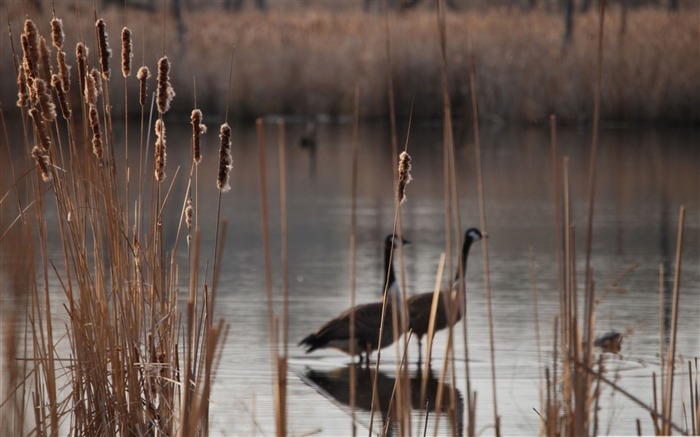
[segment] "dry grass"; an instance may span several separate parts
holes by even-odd
[[[138,65],[144,58],[149,65],[163,53],[159,44],[147,44],[144,51],[144,41],[161,41],[166,33],[165,51],[178,54],[171,79],[181,98],[174,101],[174,111],[189,112],[186,102],[192,101],[192,76],[196,71],[200,106],[209,112],[223,113],[227,103],[222,97],[227,92],[229,65],[225,54],[236,45],[231,111],[232,117],[255,117],[274,113],[352,115],[355,82],[359,83],[364,117],[388,115],[382,16],[363,13],[358,9],[335,12],[324,10],[271,11],[264,15],[249,10],[235,15],[212,9],[183,14],[187,32],[183,36],[183,47],[179,47],[175,19],[167,17],[164,31],[162,14],[128,11],[129,26],[134,32],[133,58]],[[542,11],[524,12],[519,9],[492,9],[446,14],[449,91],[455,117],[463,119],[470,113],[468,43],[473,46],[482,121],[546,122],[550,113],[556,113],[560,123],[591,120],[597,26],[595,13],[576,16],[573,44],[563,45],[563,21],[558,15]],[[700,120],[699,84],[700,60],[695,55],[700,44],[697,13],[690,8],[674,13],[656,9],[630,9],[624,18],[621,9],[612,7],[606,18],[601,105],[601,120],[696,122]],[[441,117],[442,106],[435,13],[427,8],[412,13],[390,15],[393,80],[398,116],[407,117],[415,97],[414,117]],[[63,18],[81,28],[83,35],[91,31],[90,12],[66,10]],[[110,35],[118,35],[125,17],[120,9],[107,9],[104,14]],[[22,15],[16,11],[9,17],[12,28],[17,33]],[[3,63],[3,77],[15,77],[10,63]],[[15,97],[12,87],[4,86],[3,102]],[[115,111],[123,109],[123,100],[113,92]],[[73,47],[76,40],[66,35],[67,47]],[[3,38],[3,50],[8,53],[8,40]],[[138,86],[132,77],[129,87]]]

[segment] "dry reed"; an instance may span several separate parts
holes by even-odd
[[[207,132],[207,127],[202,122],[203,115],[201,109],[194,109],[191,114],[191,120],[193,135],[193,162],[198,165],[201,161],[201,135]]]
[[[128,77],[131,73],[131,65],[133,56],[132,49],[132,38],[130,28],[124,27],[121,34],[121,45],[122,49],[121,54],[121,68],[124,78]]]
[[[412,177],[410,173],[411,169],[411,158],[409,154],[404,151],[399,156],[398,172],[399,178],[397,195],[398,197],[398,201],[401,205],[406,200],[405,189],[408,184],[412,181]]]
[[[50,164],[50,159],[48,155],[44,149],[38,146],[34,146],[32,150],[32,156],[35,160],[44,182],[49,182],[52,178],[49,168]]]
[[[51,26],[52,42],[55,48],[62,51],[65,36],[63,29],[63,21],[57,17],[53,17],[51,21]]]
[[[59,49],[57,53],[57,60],[59,76],[61,84],[61,89],[67,94],[70,89],[70,67],[67,63],[65,57],[66,57],[66,53]]]
[[[175,95],[175,93],[170,83],[170,78],[169,74],[170,70],[170,60],[165,56],[158,61],[157,92],[156,100],[159,113],[162,114],[166,113],[170,108],[171,102]]]
[[[219,161],[218,174],[216,184],[220,192],[225,193],[231,189],[229,182],[229,175],[232,168],[231,145],[231,129],[227,122],[220,127],[220,136]]]
[[[38,105],[41,110],[41,115],[43,119],[49,122],[55,120],[56,116],[55,106],[49,87],[44,79],[35,79],[34,82],[35,91],[38,98]]]
[[[81,42],[76,43],[76,59],[80,88],[81,92],[85,92],[86,88],[86,84],[87,76],[89,75],[88,70],[87,55],[88,57],[89,52],[88,48]]]
[[[63,87],[61,80],[57,74],[53,74],[51,81],[52,86],[56,93],[63,118],[67,120],[67,119],[71,118],[71,109],[69,101],[66,93]]]
[[[166,163],[166,140],[165,125],[162,119],[158,119],[155,123],[155,132],[157,137],[155,144],[155,178],[160,184],[165,178],[165,173],[164,171]]]
[[[47,151],[51,148],[52,143],[49,134],[48,129],[42,117],[39,112],[36,108],[31,108],[28,113],[31,118],[41,145],[44,150]]]
[[[108,41],[108,36],[106,30],[106,25],[103,19],[99,19],[95,24],[97,35],[99,55],[99,59],[102,77],[106,80],[109,80],[111,74],[109,62],[109,58],[111,57],[111,50]]]
[[[142,107],[145,106],[146,101],[147,97],[147,81],[150,77],[150,72],[147,66],[143,66],[139,68],[137,74],[137,78],[139,81],[139,102]]]
[[[18,98],[16,104],[19,107],[24,107],[28,106],[29,101],[29,97],[27,81],[24,68],[20,67],[18,70],[17,80],[18,90],[17,96]]]
[[[49,60],[50,56],[50,52],[45,39],[42,35],[39,40],[40,65],[41,77],[43,79],[49,82],[52,74],[50,61]]]

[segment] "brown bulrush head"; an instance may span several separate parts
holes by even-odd
[[[52,42],[55,48],[59,50],[62,50],[65,35],[63,31],[62,19],[55,17],[51,20],[52,38]]]
[[[200,109],[194,109],[191,114],[191,120],[193,132],[193,160],[195,164],[199,164],[201,161],[201,146],[200,135],[206,133],[207,127],[202,122],[203,115]]]
[[[139,81],[139,102],[141,106],[145,106],[147,95],[147,79],[150,78],[150,72],[147,66],[143,66],[139,68],[137,74],[137,78]]]
[[[160,119],[157,119],[155,125],[155,130],[157,137],[155,145],[155,177],[158,182],[162,182],[165,177],[164,169],[166,164],[166,139],[164,122]]]
[[[88,73],[85,77],[85,82],[84,95],[85,103],[89,105],[96,105],[97,99],[98,94],[94,76]]]
[[[51,80],[51,73],[52,75],[51,67],[49,59],[50,56],[50,52],[45,39],[43,36],[40,39],[39,48],[40,46],[40,66],[42,78],[43,79],[48,82]]]
[[[175,95],[175,93],[170,83],[169,72],[170,66],[170,62],[166,56],[163,56],[158,62],[157,89],[157,105],[160,114],[163,114],[169,110],[171,101]]]
[[[124,78],[128,77],[131,73],[131,64],[133,56],[132,49],[132,38],[130,29],[126,27],[122,28],[121,38],[122,47],[121,56],[121,63],[122,73]]]
[[[31,153],[36,162],[37,166],[41,173],[43,182],[48,182],[52,179],[52,175],[49,169],[50,163],[50,159],[48,155],[42,148],[38,146],[34,146]]]
[[[99,19],[95,24],[98,38],[99,58],[102,75],[105,80],[109,80],[110,74],[109,59],[111,55],[111,50],[108,43],[105,23],[103,19]]]
[[[37,77],[39,60],[40,56],[39,49],[39,40],[37,27],[32,20],[27,19],[25,22],[25,33],[21,36],[21,41],[24,54],[24,64],[28,75],[33,78]]]
[[[46,125],[37,108],[33,108],[29,110],[29,114],[33,121],[34,126],[41,145],[46,152],[51,148],[51,142]]]
[[[21,65],[18,71],[17,83],[18,87],[18,94],[17,107],[23,107],[28,106],[29,97],[28,93],[27,80],[25,75],[25,71]]]
[[[191,239],[191,233],[192,221],[194,213],[194,211],[191,198],[187,200],[185,211],[185,219],[188,231],[187,242],[189,246]]]
[[[67,94],[70,90],[70,66],[66,62],[66,53],[60,50],[57,53],[58,73],[60,78],[62,90]]]
[[[53,74],[51,83],[58,97],[59,104],[63,118],[67,120],[71,118],[72,113],[69,101],[68,101],[66,93],[63,88],[61,80],[57,74]]]
[[[85,92],[86,86],[86,78],[88,74],[87,65],[88,48],[81,42],[76,44],[76,59],[77,63],[80,88],[81,92]]]
[[[92,140],[93,152],[96,157],[99,164],[101,168],[103,164],[102,156],[103,158],[102,136],[100,123],[99,116],[96,106],[93,104],[89,104],[89,119],[91,128],[93,135]]]
[[[219,168],[217,180],[217,186],[221,193],[228,192],[231,188],[229,184],[229,174],[232,168],[231,145],[231,129],[227,122],[220,127],[220,133]]]
[[[95,86],[95,88],[96,98],[100,96],[103,92],[103,85],[102,78],[99,71],[95,68],[94,67],[90,73],[94,80]]]
[[[399,175],[398,194],[398,199],[400,205],[406,200],[405,189],[408,183],[410,183],[412,179],[410,172],[411,168],[411,157],[405,151],[400,154],[399,159],[399,164],[398,171]]]
[[[34,84],[35,90],[38,97],[42,118],[47,121],[52,121],[56,119],[55,105],[48,86],[45,80],[41,79],[35,79]]]

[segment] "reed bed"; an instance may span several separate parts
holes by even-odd
[[[387,101],[383,17],[358,10],[331,11],[313,8],[308,10],[230,13],[215,10],[187,11],[182,16],[187,29],[181,46],[174,37],[164,42],[168,53],[178,53],[171,81],[182,97],[173,103],[175,112],[190,113],[192,70],[196,70],[200,79],[198,93],[200,106],[210,112],[223,113],[225,105],[219,97],[227,91],[228,58],[220,56],[219,47],[238,46],[236,80],[232,93],[231,117],[254,118],[271,114],[353,116],[353,93],[351,85],[357,81],[362,92],[363,117],[388,117],[389,106]],[[596,50],[597,21],[595,12],[577,16],[572,43],[563,43],[563,21],[559,15],[538,9],[524,13],[519,9],[493,8],[484,10],[446,12],[449,91],[454,116],[461,119],[471,111],[469,91],[469,37],[476,67],[481,121],[546,123],[550,114],[556,112],[560,124],[591,121],[594,69],[588,59]],[[631,9],[626,12],[611,6],[606,22],[601,91],[601,121],[624,121],[697,123],[700,119],[700,107],[697,92],[700,62],[695,54],[700,44],[696,12],[690,6],[676,13],[650,8]],[[390,13],[393,74],[396,116],[407,117],[415,100],[414,117],[442,118],[442,104],[438,61],[440,49],[435,42],[434,10],[424,8],[405,14]],[[157,40],[163,30],[150,24],[163,18],[141,11],[128,11],[130,27],[147,41]],[[85,32],[89,27],[90,12],[72,7],[58,13]],[[103,13],[110,35],[118,35],[124,11],[112,7]],[[135,42],[134,55],[150,62],[161,56],[158,45],[147,45],[143,56],[140,42]],[[9,10],[8,22],[16,33],[23,19],[20,7]],[[125,107],[122,95],[113,93],[112,104],[118,113]],[[165,20],[167,34],[176,35],[178,30],[173,16]],[[3,64],[3,77],[15,77],[10,63]],[[14,91],[9,87],[2,87],[2,101],[8,101]],[[66,36],[67,45],[74,46],[76,34]],[[9,52],[9,40],[2,39],[3,51]]]
[[[3,435],[208,435],[208,400],[228,326],[213,313],[223,244],[213,255],[200,253],[201,236],[190,197],[198,197],[195,189],[183,200],[180,220],[163,217],[171,185],[179,173],[175,165],[166,174],[166,114],[174,94],[168,77],[169,61],[165,56],[159,60],[157,86],[158,117],[150,127],[142,122],[150,113],[143,95],[137,100],[142,121],[138,143],[122,145],[140,152],[133,162],[116,158],[110,96],[113,64],[106,21],[99,17],[91,30],[64,29],[62,20],[53,16],[50,28],[56,58],[49,52],[37,22],[27,18],[20,33],[9,35],[15,42],[11,53],[19,73],[17,111],[23,127],[21,137],[9,138],[4,128],[3,166],[11,172],[2,178],[2,212],[3,288],[8,287],[11,300],[3,319],[3,380],[0,431]],[[124,79],[130,75],[132,57],[131,32],[125,27],[122,33],[121,71]],[[187,238],[188,263],[180,267],[176,262],[180,240]],[[77,44],[77,58],[65,55],[76,32],[86,38]],[[164,228],[176,223],[176,239],[164,240]],[[185,309],[180,309],[182,276],[187,277]],[[199,112],[193,144],[204,129]],[[188,180],[191,185],[198,152],[195,148]],[[215,237],[223,242],[226,225],[225,220]],[[131,82],[145,84],[149,74],[141,74]],[[154,147],[145,143],[152,128],[155,132]],[[125,97],[132,88],[126,79],[123,84]],[[60,100],[61,112],[56,114],[54,96]],[[49,242],[57,242],[58,252],[50,248]],[[12,255],[20,247],[26,256]],[[8,120],[2,112],[3,128]]]

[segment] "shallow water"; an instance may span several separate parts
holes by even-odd
[[[666,267],[665,288],[672,288],[679,208],[686,207],[677,350],[683,358],[700,356],[700,147],[700,130],[603,130],[600,140],[592,254],[591,260],[599,303],[596,308],[597,335],[614,330],[625,334],[620,356],[606,355],[608,375],[645,402],[652,403],[652,372],[659,373],[659,265]],[[556,230],[552,203],[551,156],[547,129],[510,129],[482,131],[483,163],[496,362],[496,397],[503,435],[538,434],[540,378],[544,364],[551,367],[553,321],[558,312]],[[349,357],[330,349],[307,355],[295,343],[349,306],[352,130],[351,125],[320,125],[315,148],[301,147],[297,142],[304,126],[290,125],[288,129],[287,169],[289,274],[289,328],[288,421],[290,434],[350,435],[350,409],[344,401]],[[221,214],[229,223],[216,314],[232,324],[212,394],[211,429],[213,435],[274,435],[275,428],[267,322],[258,163],[254,128],[234,126],[232,191],[224,196]],[[402,211],[403,234],[413,243],[403,249],[408,294],[430,291],[434,284],[440,254],[445,248],[441,125],[413,124],[408,149],[413,159],[413,176]],[[388,130],[382,125],[365,124],[360,131],[357,213],[357,303],[378,301],[382,285],[382,242],[394,222],[392,167]],[[476,430],[486,435],[493,434],[493,397],[487,312],[483,276],[483,246],[473,246],[467,272],[468,307],[467,322],[472,387],[478,394]],[[573,222],[577,235],[578,276],[583,277],[587,201],[588,131],[566,130],[559,132],[559,155],[568,157]],[[217,198],[214,169],[219,140],[210,120],[199,177],[199,219],[203,234],[202,256],[212,257]],[[276,311],[281,312],[280,207],[276,124],[269,123],[266,130],[272,264]],[[479,223],[474,150],[468,131],[457,127],[456,163],[462,231]],[[649,414],[604,386],[599,433],[636,434],[635,418],[641,419],[644,433],[653,432]],[[171,178],[178,164],[189,167],[189,130],[170,126],[167,175]],[[163,225],[167,244],[174,239],[186,181],[181,169],[164,216],[174,218]],[[456,380],[448,382],[464,400],[466,382],[461,322],[455,331]],[[396,357],[393,347],[384,349],[378,382],[388,388],[396,375]],[[432,369],[439,380],[447,336],[443,330],[435,338]],[[449,417],[429,410],[429,434],[439,417],[439,435],[450,435]],[[542,349],[537,348],[531,280],[533,263]],[[366,434],[370,418],[358,400],[358,435]],[[412,432],[418,436],[426,410],[416,408]],[[687,376],[678,378],[675,393],[687,400]],[[416,371],[417,344],[411,343],[408,355],[413,377]],[[360,393],[370,372],[358,369]],[[680,423],[681,397],[676,397],[675,420]],[[374,429],[381,427],[381,415],[376,415]],[[180,252],[181,265],[186,265],[185,254]]]

